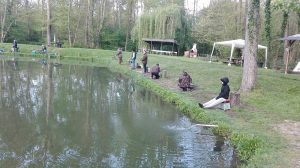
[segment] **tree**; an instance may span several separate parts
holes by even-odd
[[[267,44],[267,46],[270,50],[271,38],[271,0],[266,0],[265,7],[265,33]]]
[[[125,51],[127,51],[127,47],[129,39],[130,32],[132,28],[133,21],[134,15],[133,17],[134,12],[133,11],[135,7],[136,3],[135,1],[137,0],[128,0],[127,5],[127,24],[126,28],[127,26],[126,34],[125,49]]]
[[[245,42],[245,46],[243,55],[244,59],[244,63],[242,80],[240,88],[241,93],[242,92],[247,92],[251,91],[254,87],[256,83],[257,79],[257,61],[256,61],[258,46],[259,25],[260,11],[260,0],[250,0],[249,3],[247,17],[246,23]]]
[[[283,18],[281,30],[283,32],[280,34],[286,38],[288,36],[289,32],[288,33],[289,28],[289,24],[288,19],[289,21],[289,15],[291,12],[295,12],[299,13],[300,11],[300,9],[299,0],[288,0],[290,1],[282,0],[274,0],[274,2],[273,4],[275,9],[277,9],[282,10],[283,14]],[[284,43],[284,52],[283,61],[285,65],[285,73],[287,73],[289,58],[290,48],[289,44],[287,40],[285,40]]]
[[[1,35],[0,42],[3,43],[6,36],[9,32],[12,25],[14,21],[13,14],[12,16],[13,1],[9,0],[6,0],[4,3],[3,15],[1,20]]]
[[[52,1],[48,0],[47,1],[47,45],[50,46],[51,44],[51,6],[50,2]]]

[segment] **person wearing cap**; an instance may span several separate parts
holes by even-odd
[[[198,102],[199,107],[204,108],[212,108],[216,107],[220,104],[227,100],[229,98],[230,88],[228,84],[229,83],[229,79],[226,77],[220,79],[222,83],[221,91],[218,96],[209,101],[203,104],[199,103]]]
[[[157,64],[151,68],[151,78],[154,79],[159,79],[160,77],[159,72],[160,74],[160,69],[159,64]]]

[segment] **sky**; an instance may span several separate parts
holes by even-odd
[[[198,11],[208,6],[210,2],[210,0],[185,0],[185,5],[190,11],[191,9],[191,13],[193,12],[194,8],[194,2],[197,1],[195,2],[199,4],[196,4],[196,11]]]

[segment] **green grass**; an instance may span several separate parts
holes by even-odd
[[[277,132],[273,129],[276,124],[281,123],[285,120],[300,121],[299,109],[300,109],[300,75],[285,75],[272,70],[258,69],[258,82],[255,89],[250,93],[241,95],[241,107],[233,107],[231,114],[218,110],[202,110],[197,107],[197,102],[204,102],[210,99],[219,93],[221,84],[219,79],[225,76],[229,77],[231,90],[233,92],[238,91],[242,77],[242,68],[234,66],[229,67],[221,63],[209,63],[200,59],[192,59],[181,57],[177,57],[154,55],[150,54],[148,66],[150,67],[159,62],[162,69],[167,71],[168,78],[159,79],[159,84],[130,69],[127,61],[130,57],[130,52],[124,52],[123,64],[119,66],[113,57],[117,51],[91,49],[63,48],[59,49],[53,48],[49,48],[50,51],[59,54],[62,62],[81,64],[86,64],[96,66],[106,66],[115,71],[124,73],[133,78],[140,84],[158,94],[166,101],[174,104],[187,115],[197,122],[218,124],[219,128],[215,130],[217,133],[228,137],[236,148],[239,155],[240,159],[244,161],[242,167],[291,167],[290,158],[293,154],[287,146],[287,141]],[[195,85],[197,85],[197,89],[191,92],[181,92],[176,86],[178,78],[183,70],[187,71],[191,76]],[[20,44],[21,52],[28,52],[39,47]],[[0,44],[0,49],[11,46],[9,44]],[[141,53],[138,53],[137,63],[140,63]],[[172,87],[168,85],[163,85],[166,83],[173,84]]]

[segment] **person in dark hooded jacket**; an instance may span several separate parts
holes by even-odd
[[[229,79],[226,77],[220,79],[222,83],[221,91],[218,96],[207,102],[203,104],[199,103],[199,106],[202,108],[212,108],[216,107],[220,104],[227,100],[229,98],[230,88],[228,84],[229,83]]]

